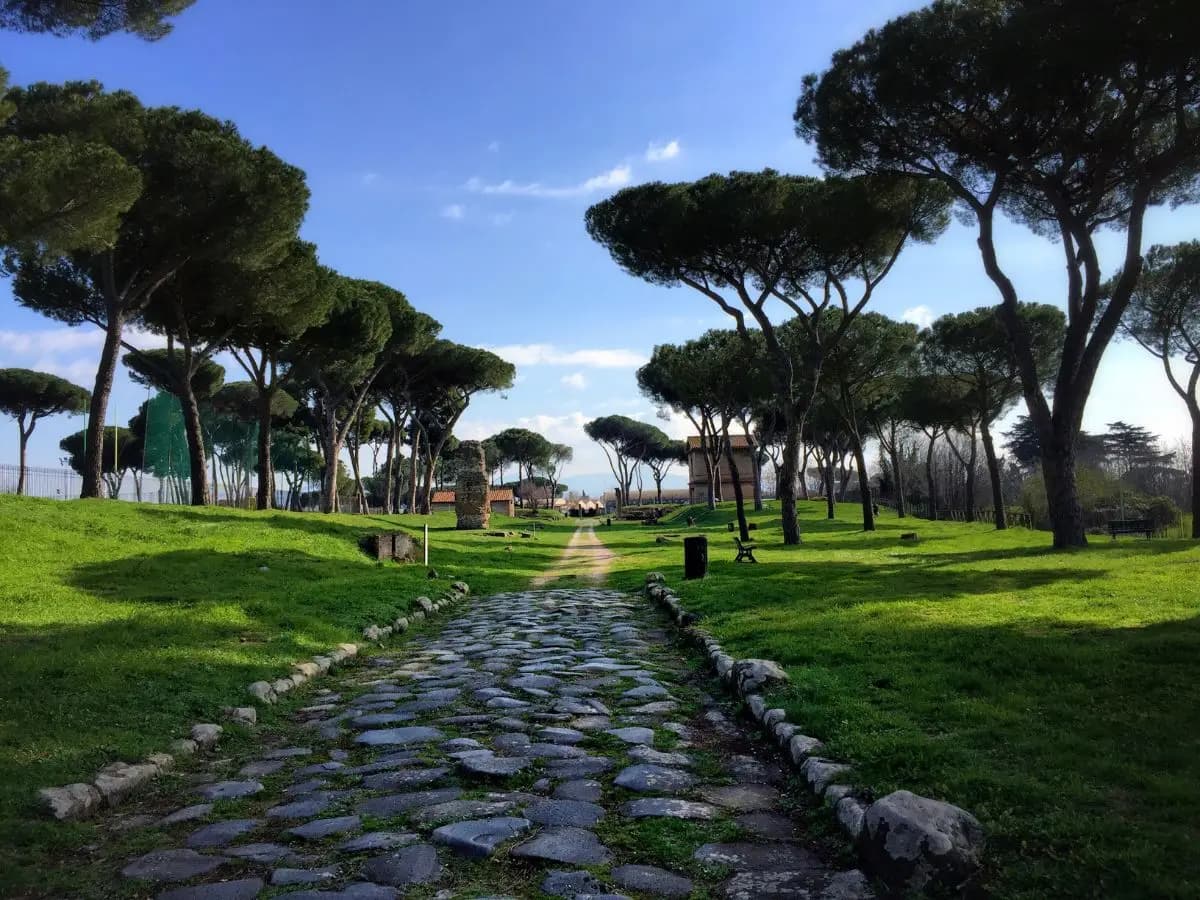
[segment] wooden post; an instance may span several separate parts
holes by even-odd
[[[706,576],[708,565],[708,555],[707,538],[701,534],[684,538],[684,559],[685,571],[684,576],[686,580],[701,579]]]

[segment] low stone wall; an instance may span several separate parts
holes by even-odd
[[[818,738],[802,734],[798,725],[787,722],[784,709],[768,708],[761,691],[790,681],[786,671],[774,661],[758,659],[734,660],[708,632],[694,624],[698,617],[685,611],[660,573],[646,575],[646,595],[662,605],[687,637],[703,648],[719,677],[743,703],[771,740],[778,744],[789,763],[798,769],[810,791],[823,800],[858,850],[864,869],[899,892],[967,893],[979,870],[985,841],[982,826],[970,813],[954,805],[900,790],[876,800],[850,782],[852,764],[823,756],[824,746]]]
[[[117,806],[126,798],[146,787],[154,778],[172,769],[178,759],[189,757],[199,750],[213,748],[224,730],[219,724],[197,723],[190,730],[190,737],[172,742],[168,752],[152,753],[141,763],[113,762],[102,768],[90,782],[43,788],[38,791],[38,799],[47,813],[59,820],[71,820],[89,817],[104,808]],[[272,704],[282,695],[329,671],[335,666],[357,655],[358,644],[342,643],[327,653],[303,662],[293,663],[293,672],[274,681],[257,681],[246,687],[250,696],[261,703]],[[371,625],[362,630],[364,639],[375,644],[405,631],[454,602],[468,596],[471,590],[465,582],[455,580],[437,602],[423,596],[413,601],[417,609],[382,626]],[[229,721],[248,726],[257,724],[257,710],[253,707],[228,707],[221,710]]]

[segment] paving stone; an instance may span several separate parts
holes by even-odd
[[[219,856],[204,855],[190,849],[169,849],[152,851],[132,861],[122,869],[122,873],[126,878],[156,882],[180,882],[209,873],[227,864],[229,860]]]
[[[303,819],[318,816],[332,805],[332,800],[323,798],[306,799],[270,808],[266,812],[267,817],[273,819]]]
[[[874,900],[876,895],[863,873],[856,870],[838,873],[818,870],[803,870],[799,871],[752,871],[738,872],[720,886],[720,896],[729,900],[756,900],[761,897],[810,898],[814,900]]]
[[[288,829],[286,833],[306,840],[321,840],[332,835],[343,833],[358,829],[361,825],[361,818],[357,815],[352,815],[314,820],[303,825]]]
[[[261,878],[250,878],[231,881],[176,888],[159,894],[155,900],[252,900],[264,889],[265,885]]]
[[[801,871],[813,868],[823,868],[817,857],[810,851],[794,844],[784,843],[757,844],[742,842],[727,843],[706,843],[695,851],[692,858],[701,863],[722,865],[739,870]]]
[[[373,713],[357,717],[350,721],[350,726],[358,730],[374,728],[381,725],[391,725],[411,721],[417,717],[415,712],[387,712],[385,713]]]
[[[272,886],[281,886],[301,884],[311,884],[334,880],[339,876],[336,868],[313,869],[279,868],[272,872],[270,882]]]
[[[479,778],[506,778],[517,774],[532,765],[532,760],[520,757],[473,756],[459,761],[459,768],[466,775]]]
[[[366,882],[359,882],[348,885],[339,891],[322,891],[308,890],[290,893],[283,895],[289,900],[397,900],[401,895],[399,891],[393,887]]]
[[[721,807],[742,812],[748,812],[775,809],[779,807],[781,796],[779,790],[766,784],[739,784],[726,786],[705,785],[698,788],[699,795],[707,801]]]
[[[173,812],[158,820],[158,826],[167,827],[177,824],[203,818],[209,815],[213,809],[213,803],[189,805]]]
[[[221,781],[200,788],[198,792],[204,797],[209,800],[235,799],[254,795],[259,793],[264,789],[262,783],[255,781]]]
[[[795,822],[787,816],[777,813],[760,811],[743,814],[735,820],[738,825],[752,835],[764,840],[785,841],[798,839],[798,829]]]
[[[259,828],[263,824],[260,820],[248,819],[220,821],[204,826],[189,834],[185,842],[186,846],[193,849],[206,849],[226,846],[243,836]]]
[[[594,825],[604,817],[605,811],[603,807],[590,802],[574,800],[552,799],[534,803],[526,808],[524,815],[534,823],[545,826],[567,826],[588,827]]]
[[[435,848],[428,844],[417,844],[388,854],[371,858],[362,867],[363,876],[373,882],[400,887],[416,884],[425,884],[435,882],[440,876],[442,868]]]
[[[355,737],[354,742],[371,746],[405,746],[418,743],[427,743],[443,739],[445,734],[438,729],[427,726],[410,726],[400,728],[373,730],[364,731]]]
[[[255,843],[234,847],[227,847],[222,850],[223,855],[262,864],[271,864],[296,857],[295,851],[291,848],[273,843]]]
[[[459,854],[472,858],[484,858],[492,855],[502,843],[519,836],[533,827],[533,822],[526,818],[510,817],[499,817],[458,822],[441,826],[433,831],[431,838],[434,843],[443,844]]]
[[[348,853],[356,853],[394,849],[406,846],[420,840],[416,834],[401,832],[377,831],[367,833],[347,840],[337,845],[336,850]]]
[[[593,895],[604,891],[604,886],[591,872],[584,870],[571,871],[561,870],[550,870],[540,885],[541,891],[552,896],[574,898],[583,895]]]
[[[694,765],[693,759],[685,753],[674,751],[669,752],[656,750],[650,747],[636,746],[627,751],[629,758],[637,762],[669,767],[690,767]]]
[[[420,787],[434,783],[444,778],[449,772],[449,768],[434,768],[430,769],[408,769],[401,771],[388,772],[369,776],[363,779],[363,787],[369,790],[392,790]]]
[[[499,816],[511,810],[517,803],[509,801],[453,800],[448,802],[423,807],[409,817],[412,823],[420,827],[433,827],[450,822]]]
[[[691,894],[694,888],[693,882],[687,878],[658,867],[646,865],[625,865],[611,869],[610,876],[613,882],[621,887],[661,897],[685,897]]]
[[[614,767],[613,761],[604,757],[586,757],[577,759],[551,761],[546,768],[547,774],[555,778],[570,779],[576,779],[599,774],[607,771]]]
[[[524,859],[533,859],[579,865],[602,865],[609,861],[611,854],[600,842],[594,833],[577,827],[559,827],[545,830],[532,839],[517,846],[510,851],[511,856]]]
[[[612,735],[629,744],[642,745],[649,745],[653,743],[654,737],[654,732],[651,728],[632,726],[633,727],[616,728],[605,730],[606,734]]]
[[[706,820],[717,818],[720,812],[717,808],[708,804],[672,798],[642,798],[622,804],[621,814],[631,818],[662,817],[681,819]]]
[[[595,802],[601,799],[603,791],[601,783],[593,780],[573,780],[560,783],[554,790],[553,797],[560,800],[572,800],[588,802]]]
[[[541,741],[558,744],[573,745],[585,739],[586,735],[581,731],[572,728],[560,727],[551,727],[540,729],[535,736]]]
[[[286,760],[260,760],[246,764],[239,770],[238,775],[242,777],[255,779],[264,777],[275,773],[284,768],[286,764]]]
[[[614,784],[627,789],[647,793],[667,793],[687,791],[694,786],[696,780],[693,775],[679,770],[650,764],[638,764],[622,770],[615,778]]]
[[[361,814],[382,817],[390,817],[416,808],[448,802],[460,798],[463,792],[461,788],[455,787],[425,791],[399,793],[370,799],[357,804],[356,811]]]

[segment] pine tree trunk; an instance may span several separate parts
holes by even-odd
[[[994,512],[994,521],[996,530],[1007,530],[1007,516],[1005,507],[999,463],[989,425],[985,417],[981,422],[981,436],[991,489]]]
[[[936,431],[934,437],[930,438],[926,455],[926,469],[928,496],[929,520],[937,521],[937,509],[936,486],[934,474],[934,454],[936,435]]]
[[[414,515],[417,511],[418,472],[420,440],[420,431],[413,423],[410,444],[409,498],[408,513]]]
[[[1191,482],[1191,508],[1192,516],[1191,537],[1195,539],[1200,538],[1200,408],[1191,408],[1192,426],[1191,461],[1192,465]]]
[[[24,419],[24,413],[18,418],[19,436],[19,471],[16,492],[16,496],[23,496],[25,492],[27,452],[27,444],[32,428],[27,432],[25,428]]]
[[[889,450],[889,456],[893,472],[893,480],[898,518],[905,518],[907,513],[904,490],[903,474],[894,437]]]
[[[1088,545],[1086,535],[1076,479],[1074,436],[1069,428],[1054,426],[1049,441],[1042,439],[1042,465],[1053,536],[1053,546],[1058,550]]]
[[[124,321],[122,316],[109,308],[106,333],[93,388],[86,431],[81,498],[98,498],[103,496],[103,428],[120,351]]]
[[[827,519],[831,520],[835,519],[836,510],[835,491],[834,463],[832,452],[828,452],[823,465],[824,475],[825,495],[827,507]]]
[[[186,437],[188,445],[191,483],[191,506],[204,506],[209,504],[209,486],[202,426],[198,403],[189,380],[177,386],[184,417]]]
[[[338,459],[340,455],[341,445],[335,442],[330,436],[326,436],[323,442],[325,446],[325,467],[323,483],[322,512],[327,514],[337,512],[339,507],[337,476]]]
[[[745,514],[744,499],[744,494],[734,456],[733,447],[726,428],[723,438],[725,454],[732,482],[740,539],[745,542],[750,540],[748,525]]]
[[[855,460],[858,471],[858,477],[863,513],[863,531],[875,531],[875,523],[873,501],[870,488],[870,483],[866,468],[865,457],[861,440],[858,436],[852,434],[853,450]]]
[[[259,433],[257,442],[259,478],[256,496],[256,509],[261,510],[270,510],[274,505],[274,472],[271,454],[272,450],[272,425],[271,404],[274,387],[265,392],[260,392],[258,415]]]
[[[783,541],[784,545],[798,545],[802,542],[797,516],[796,489],[800,452],[801,424],[794,409],[789,406],[786,419],[784,448],[777,493],[780,500],[782,520]]]

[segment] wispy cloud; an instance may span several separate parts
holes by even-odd
[[[440,215],[444,218],[454,220],[460,220],[464,218],[465,214],[465,207],[460,204],[451,204],[446,206],[441,210]]]
[[[499,151],[501,146],[500,142],[497,140],[493,140],[488,143],[487,148],[489,152],[495,153]]]
[[[364,186],[371,186],[379,180],[380,176],[378,172],[366,172],[360,176],[360,183]]]
[[[646,355],[627,349],[586,349],[566,350],[550,344],[514,344],[488,348],[493,352],[518,366],[550,365],[595,368],[635,368],[644,364],[647,360]]]
[[[575,372],[568,375],[563,376],[560,380],[563,385],[575,390],[585,390],[588,386],[588,380],[582,372]]]
[[[935,315],[932,309],[926,305],[922,304],[917,306],[905,309],[901,317],[903,321],[914,324],[923,329],[929,327],[935,319]]]
[[[551,186],[538,182],[519,182],[509,179],[496,183],[488,183],[477,177],[473,177],[466,182],[465,187],[470,191],[487,195],[520,196],[547,198],[558,198],[582,196],[605,190],[621,187],[630,183],[632,176],[632,168],[627,164],[621,164],[577,184],[565,186]]]
[[[645,153],[645,159],[650,162],[658,162],[672,159],[678,156],[681,150],[680,143],[676,140],[672,140],[665,143],[650,142]]]
[[[496,226],[504,226],[510,224],[514,218],[514,214],[511,212],[506,212],[502,213],[494,213],[489,216],[489,221]]]
[[[104,343],[105,333],[99,329],[91,326],[25,331],[0,330],[0,352],[14,356],[37,356],[42,357],[91,349],[99,349]],[[123,333],[123,340],[141,349],[148,349],[167,345],[165,337],[139,329],[126,327]]]

